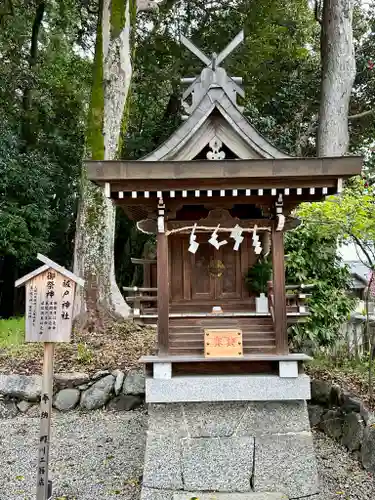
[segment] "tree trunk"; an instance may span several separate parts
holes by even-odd
[[[42,25],[46,7],[46,1],[38,1],[32,26],[32,31],[30,43],[29,64],[29,72],[26,84],[23,91],[22,102],[23,115],[21,121],[21,138],[23,142],[22,149],[25,153],[29,146],[35,142],[35,134],[33,130],[31,117],[32,109],[32,99],[33,89],[35,85],[35,76],[34,72],[38,59],[38,50],[39,36]]]
[[[112,160],[116,158],[121,148],[121,137],[126,127],[128,109],[127,104],[132,75],[130,31],[136,20],[137,6],[136,0],[100,0],[94,64],[91,102],[88,120],[87,141],[87,151],[93,160]],[[129,315],[129,309],[116,283],[114,264],[115,208],[111,200],[106,198],[103,190],[88,181],[83,167],[82,177],[81,198],[78,210],[74,260],[74,272],[85,279],[85,286],[83,290],[78,290],[75,306],[75,313],[80,326],[103,327],[106,320]],[[142,1],[137,10],[149,10],[155,7],[153,1]]]
[[[354,0],[324,0],[322,21],[321,44],[322,71],[321,96],[317,150],[318,156],[340,156],[346,153],[349,145],[348,114],[351,93],[356,71],[352,29],[352,21]]]

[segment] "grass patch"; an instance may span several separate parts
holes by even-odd
[[[25,335],[25,320],[23,316],[18,318],[2,319],[0,321],[0,348],[9,348],[14,346],[18,346],[24,343]]]

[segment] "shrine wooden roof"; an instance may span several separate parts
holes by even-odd
[[[192,83],[182,95],[182,104],[187,114],[185,122],[160,146],[139,161],[86,161],[88,179],[105,188],[105,194],[122,206],[131,218],[138,220],[145,218],[153,211],[159,199],[167,200],[170,210],[173,203],[200,202],[209,205],[225,198],[227,203],[272,205],[281,196],[287,197],[284,204],[290,209],[305,201],[316,201],[341,191],[345,179],[360,174],[363,161],[361,156],[351,156],[328,158],[300,158],[288,156],[273,145],[257,131],[244,115],[236,97],[244,95],[240,77],[230,77],[220,65],[231,52],[243,41],[244,35],[242,30],[235,38],[219,55],[209,58],[188,40],[183,38],[182,43],[199,58],[205,66],[199,77],[184,79],[183,83]]]
[[[124,191],[183,188],[197,188],[210,186],[214,187],[215,183],[223,189],[227,183],[230,188],[234,182],[243,187],[263,187],[277,185],[286,188],[294,186],[303,187],[334,186],[339,178],[344,179],[360,174],[362,168],[363,160],[362,156],[344,156],[346,157],[302,158],[260,159],[211,161],[207,160],[185,161],[85,161],[89,179],[100,185],[110,183],[112,191]]]

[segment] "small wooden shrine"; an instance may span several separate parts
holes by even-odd
[[[150,407],[141,500],[186,500],[211,496],[223,499],[235,498],[306,498],[319,492],[315,455],[305,401],[310,398],[310,380],[301,367],[309,356],[288,352],[288,322],[300,320],[308,313],[307,295],[301,284],[285,286],[284,232],[297,226],[291,212],[303,201],[318,201],[341,191],[345,180],[361,172],[362,158],[353,156],[330,158],[295,158],[282,153],[259,134],[243,115],[236,97],[243,95],[241,78],[231,78],[221,66],[225,58],[243,39],[242,31],[223,52],[209,58],[184,37],[182,41],[205,65],[200,77],[182,80],[188,87],[183,96],[186,120],[167,141],[146,157],[138,161],[87,162],[88,175],[136,222],[139,230],[156,235],[156,254],[132,261],[144,267],[144,283],[141,289],[128,288],[135,321],[157,324],[157,355],[141,358],[146,368],[146,400]],[[245,285],[245,275],[256,262],[269,256],[272,263],[272,279],[268,284],[268,299],[254,296]]]
[[[243,95],[241,78],[229,77],[220,64],[244,40],[242,31],[223,52],[209,58],[184,37],[181,41],[206,65],[199,77],[182,80],[188,87],[183,95],[183,104],[186,111],[184,122],[174,134],[154,151],[139,161],[86,161],[89,178],[104,188],[106,193],[136,222],[139,230],[157,235],[156,259],[135,259],[134,263],[144,265],[144,286],[131,299],[134,303],[134,317],[147,323],[158,323],[158,352],[156,357],[145,359],[146,364],[168,359],[175,363],[204,361],[204,329],[240,329],[242,333],[243,351],[242,361],[263,359],[273,360],[288,355],[287,323],[307,314],[306,305],[298,305],[298,298],[305,298],[303,291],[293,286],[293,295],[285,289],[284,232],[295,227],[297,222],[290,214],[301,202],[323,200],[326,196],[340,192],[346,179],[361,172],[362,158],[354,156],[330,158],[298,158],[289,156],[277,149],[258,133],[244,116],[236,98]],[[272,281],[269,285],[267,306],[260,312],[255,309],[255,298],[245,285],[245,275],[253,263],[269,254],[272,261]]]

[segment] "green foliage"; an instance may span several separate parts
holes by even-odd
[[[301,227],[286,234],[286,251],[287,255],[286,268],[287,283],[294,284],[298,283],[315,284],[315,288],[312,291],[312,296],[309,300],[310,315],[304,323],[297,324],[291,328],[292,341],[297,347],[302,345],[304,341],[309,340],[321,346],[332,345],[337,338],[341,326],[347,319],[356,302],[348,294],[350,275],[348,268],[342,264],[341,260],[337,253],[337,246],[336,235],[333,231],[329,234],[322,234],[320,226],[305,221]]]
[[[332,196],[322,203],[302,204],[298,211],[299,215],[312,224],[319,226],[320,233],[324,236],[328,236],[334,234],[339,239],[353,241],[359,245],[366,255],[369,267],[373,267],[375,263],[374,247],[375,237],[375,208],[374,187],[370,185],[363,179],[359,178],[355,178],[340,196]]]
[[[84,343],[81,342],[77,344],[77,354],[76,358],[78,363],[85,365],[90,364],[94,358],[92,350]]]
[[[30,64],[30,43],[38,2],[27,2],[19,0],[13,3],[14,9],[12,14],[3,18],[0,33],[1,56],[0,61],[0,274],[1,290],[0,315],[14,314],[14,308],[22,310],[13,299],[15,279],[36,265],[35,258],[37,252],[47,253],[54,259],[67,266],[71,265],[72,245],[75,226],[76,203],[84,144],[84,130],[85,114],[88,102],[91,62],[83,57],[78,45],[86,38],[86,27],[91,24],[78,3],[73,0],[47,2],[43,20],[40,27],[34,66]],[[25,94],[29,106],[25,109]]]
[[[268,283],[271,279],[272,273],[272,262],[267,258],[261,258],[251,267],[250,267],[245,277],[245,282],[250,292],[252,292],[256,295],[260,295],[262,293],[267,294],[268,288]]]
[[[25,335],[25,321],[23,317],[21,318],[12,318],[5,320],[0,320],[0,348],[23,344]]]

